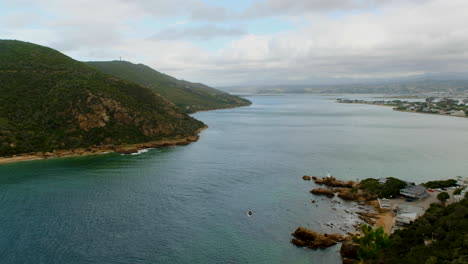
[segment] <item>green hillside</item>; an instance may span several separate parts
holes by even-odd
[[[223,92],[202,84],[179,80],[175,78],[157,71],[143,64],[135,64],[124,61],[106,61],[104,62],[85,62],[89,65],[105,73],[109,74],[138,83],[155,91],[172,102],[182,110],[187,113],[192,113],[196,111],[227,108],[250,105],[251,101]]]
[[[468,194],[460,202],[445,206],[438,204],[432,204],[425,214],[405,229],[397,230],[391,237],[393,242],[391,247],[384,252],[383,263],[404,263],[413,264],[426,263],[457,264],[468,263]]]
[[[154,92],[135,83],[102,73],[80,62],[74,60],[52,49],[31,43],[9,40],[0,40],[0,156],[29,152],[44,151],[101,145],[112,145],[143,142],[191,135],[204,124],[179,111],[173,104]]]

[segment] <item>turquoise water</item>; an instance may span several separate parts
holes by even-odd
[[[394,176],[418,182],[434,179],[468,176],[468,119],[398,112],[385,107],[362,105],[337,104],[329,97],[307,95],[261,96],[248,98],[254,102],[251,107],[196,113],[195,117],[211,126],[202,133],[199,141],[187,146],[153,150],[137,156],[105,155],[101,156],[37,161],[0,165],[0,263],[228,263],[340,263],[337,247],[315,251],[293,247],[289,242],[291,233],[300,224],[319,231],[325,231],[320,223],[343,220],[340,210],[334,212],[326,200],[319,202],[317,208],[309,199],[318,199],[307,192],[314,184],[302,181],[302,175],[325,175],[328,171],[339,178],[352,179],[370,177]],[[255,211],[252,217],[245,216],[248,210]]]

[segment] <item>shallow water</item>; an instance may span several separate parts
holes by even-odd
[[[285,96],[258,96],[249,98],[255,103],[249,107],[197,113],[193,116],[208,124],[210,128],[202,132],[200,140],[187,146],[150,150],[139,155],[124,155],[112,154],[100,156],[37,161],[0,165],[0,263],[249,263],[340,263],[337,247],[315,251],[297,248],[289,243],[291,233],[299,224],[320,231],[332,231],[321,224],[329,222],[340,223],[347,220],[343,210],[332,210],[328,200],[322,200],[307,193],[315,184],[302,181],[302,174],[325,176],[327,172],[344,179],[393,176],[417,182],[468,175],[468,119],[397,112],[385,107],[365,105],[336,104],[331,97],[308,95],[289,95]],[[250,218],[245,214],[248,210],[254,211]],[[318,199],[318,207],[309,200]]]

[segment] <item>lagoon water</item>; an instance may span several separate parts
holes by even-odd
[[[317,207],[309,199],[318,199],[307,192],[315,185],[300,179],[305,174],[322,176],[329,172],[337,177],[347,179],[393,176],[417,182],[468,175],[468,119],[398,112],[385,107],[334,103],[333,97],[307,95],[249,97],[254,103],[251,107],[196,113],[196,117],[211,127],[203,132],[199,141],[187,146],[151,150],[140,155],[126,156],[111,154],[100,156],[47,160],[0,165],[0,264],[73,263],[320,263],[340,263],[338,247],[315,251],[295,247],[289,243],[290,235],[298,225],[302,225],[320,231],[326,231],[320,223],[343,220],[342,210],[332,211],[328,200],[319,200]],[[252,218],[245,215],[248,210],[254,211]]]

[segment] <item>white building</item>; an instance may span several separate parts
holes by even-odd
[[[466,178],[461,178],[457,180],[457,184],[460,186],[464,186],[468,187],[468,177],[464,177]]]
[[[413,222],[424,213],[424,209],[420,207],[414,206],[413,205],[401,204],[402,205],[398,205],[397,210],[396,223],[400,225],[402,225],[409,224]]]
[[[450,112],[450,115],[455,116],[460,116],[465,117],[466,115],[466,114],[463,110],[459,110],[459,111],[454,110]]]

